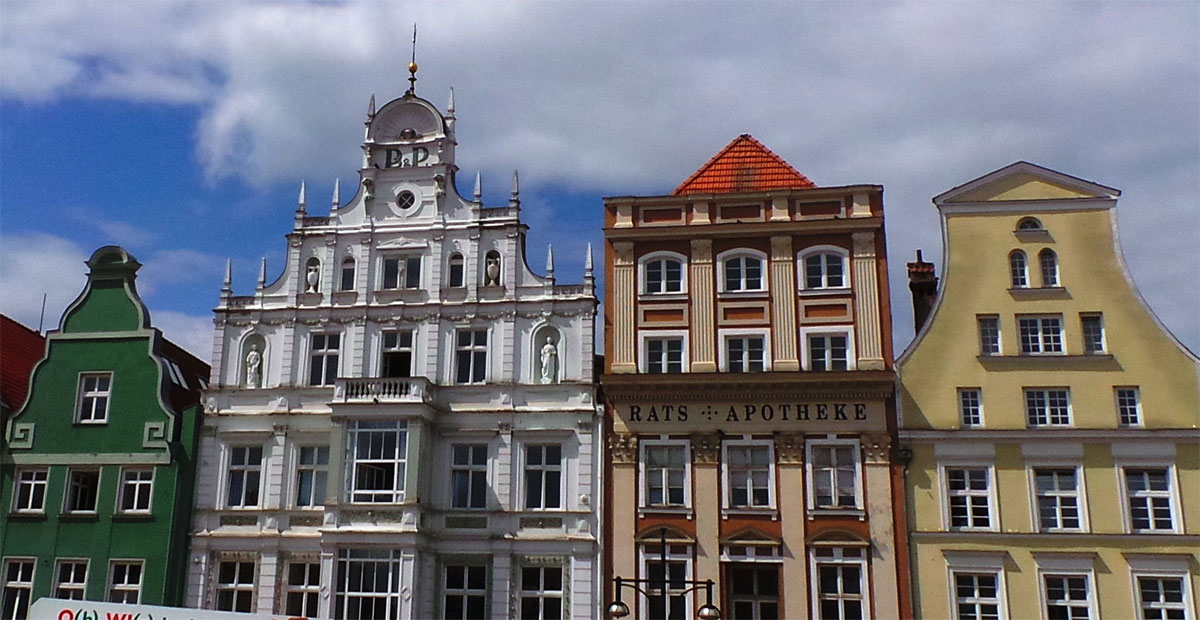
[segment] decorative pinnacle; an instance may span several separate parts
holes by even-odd
[[[267,265],[267,261],[266,257],[262,257],[261,261],[260,268],[257,285],[259,289],[265,288],[266,273]]]
[[[232,262],[231,258],[227,258],[227,262],[226,266],[225,271],[222,290],[227,291],[231,290],[232,274]]]
[[[512,189],[510,200],[510,206],[519,206],[520,201],[519,198],[519,175],[517,170],[514,170]]]
[[[553,277],[554,273],[554,256],[553,251],[552,244],[548,244],[547,250],[546,267],[546,273],[548,277]]]
[[[368,120],[372,120],[376,113],[376,106],[375,95],[373,92],[370,97],[367,115]]]
[[[340,205],[340,179],[335,177],[335,182],[332,197],[332,210],[337,210]]]
[[[448,118],[453,118],[455,115],[455,101],[454,90],[451,86],[450,91],[449,100],[447,110],[447,114]]]
[[[306,213],[306,190],[305,183],[306,182],[302,181],[299,192],[298,201],[297,213]]]
[[[482,203],[481,192],[481,173],[477,171],[474,188],[473,196],[476,203]]]
[[[408,79],[410,86],[406,94],[411,95],[415,95],[415,87],[416,77],[415,77],[419,67],[415,61],[415,54],[417,35],[417,26],[414,22],[412,45],[412,56],[408,68],[410,75]]]
[[[593,257],[592,244],[589,242],[587,245],[585,261],[585,277],[590,277],[593,272]]]

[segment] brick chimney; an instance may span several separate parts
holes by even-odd
[[[937,294],[938,279],[935,274],[935,265],[923,260],[922,252],[919,248],[916,253],[916,262],[906,263],[913,306],[914,328],[915,333],[921,330],[928,318],[935,301]]]

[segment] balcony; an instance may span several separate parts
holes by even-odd
[[[435,386],[427,379],[423,377],[391,378],[338,378],[335,384],[334,401],[346,403],[427,403],[433,400]]]

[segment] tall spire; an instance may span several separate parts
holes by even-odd
[[[474,192],[473,191],[474,202],[478,203],[482,203],[481,186],[481,175],[480,171],[477,171],[475,179]]]
[[[453,119],[455,115],[455,96],[453,87],[451,87],[450,90],[449,100],[447,108],[447,118]]]
[[[232,262],[231,258],[227,258],[227,262],[223,281],[222,292],[226,292],[231,290],[232,276]]]
[[[335,178],[335,182],[332,197],[332,205],[331,210],[335,211],[339,208],[340,204],[340,178]]]
[[[552,244],[548,244],[547,250],[546,265],[546,273],[547,277],[553,278],[554,274],[554,256]]]
[[[417,35],[417,26],[414,22],[412,45],[412,56],[408,68],[410,75],[408,79],[410,86],[406,94],[411,95],[415,95],[415,90],[416,74],[418,70],[418,66],[415,60],[415,55]]]
[[[594,291],[595,281],[593,269],[593,261],[592,244],[589,242],[587,246],[585,261],[584,278],[584,283],[590,291]]]
[[[511,196],[509,203],[511,207],[518,207],[520,203],[519,196],[519,175],[517,170],[514,171]]]
[[[306,190],[305,183],[306,182],[302,181],[299,192],[298,200],[297,213],[306,213]]]
[[[266,257],[262,257],[260,265],[260,270],[258,278],[257,287],[262,290],[265,286],[267,265],[267,261]]]
[[[370,121],[375,116],[376,112],[376,106],[375,95],[373,92],[370,97],[367,114],[367,120]]]

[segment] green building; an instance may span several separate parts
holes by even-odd
[[[91,269],[84,290],[63,314],[58,330],[48,334],[45,357],[34,367],[26,404],[7,421],[0,459],[0,506],[3,510],[0,544],[3,620],[25,618],[29,603],[43,596],[181,606],[186,583],[186,563],[198,434],[202,413],[199,397],[208,377],[208,366],[169,341],[150,322],[150,317],[134,286],[139,263],[120,246],[99,248],[86,263]]]

